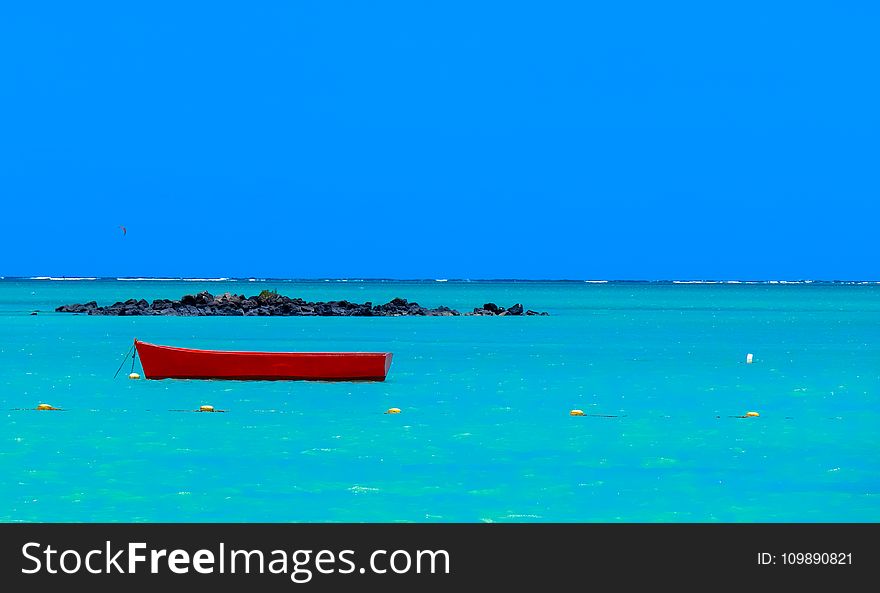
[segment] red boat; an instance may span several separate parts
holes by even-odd
[[[252,352],[200,350],[157,345],[135,340],[135,346],[140,357],[145,379],[167,379],[284,380],[363,381],[384,381],[392,360],[392,353],[354,352]]]

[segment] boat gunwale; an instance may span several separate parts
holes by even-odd
[[[323,357],[332,356],[346,357],[353,356],[391,356],[392,352],[367,352],[363,351],[343,352],[318,352],[274,351],[243,351],[221,350],[212,350],[188,348],[155,344],[135,339],[135,346],[141,344],[149,347],[188,353],[215,354],[248,355],[281,355],[304,356],[319,356]]]

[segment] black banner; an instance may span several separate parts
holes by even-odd
[[[165,590],[191,590],[193,586],[256,586],[258,591],[307,590],[339,590],[343,587],[380,587],[384,591],[436,590],[472,586],[554,589],[572,585],[587,586],[597,583],[714,586],[721,584],[805,584],[841,587],[879,576],[880,524],[6,524],[0,525],[0,567],[5,590],[83,585],[90,591],[118,591],[120,586],[160,586]]]

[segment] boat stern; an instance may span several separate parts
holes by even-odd
[[[393,354],[389,352],[384,354],[385,358],[384,363],[384,373],[382,379],[384,381],[390,369],[391,364],[392,360]]]

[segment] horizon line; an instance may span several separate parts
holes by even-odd
[[[632,278],[470,278],[445,278],[417,277],[403,278],[381,277],[289,277],[221,276],[216,277],[204,276],[67,276],[6,276],[0,275],[0,280],[65,281],[144,281],[235,282],[239,281],[252,282],[268,282],[277,281],[300,282],[335,281],[342,282],[469,282],[558,282],[581,283],[665,283],[693,284],[708,283],[730,284],[745,283],[763,284],[776,283],[806,284],[811,283],[880,283],[878,279],[849,279],[799,278],[791,279],[773,278],[769,279],[747,278],[662,278],[654,279]]]

